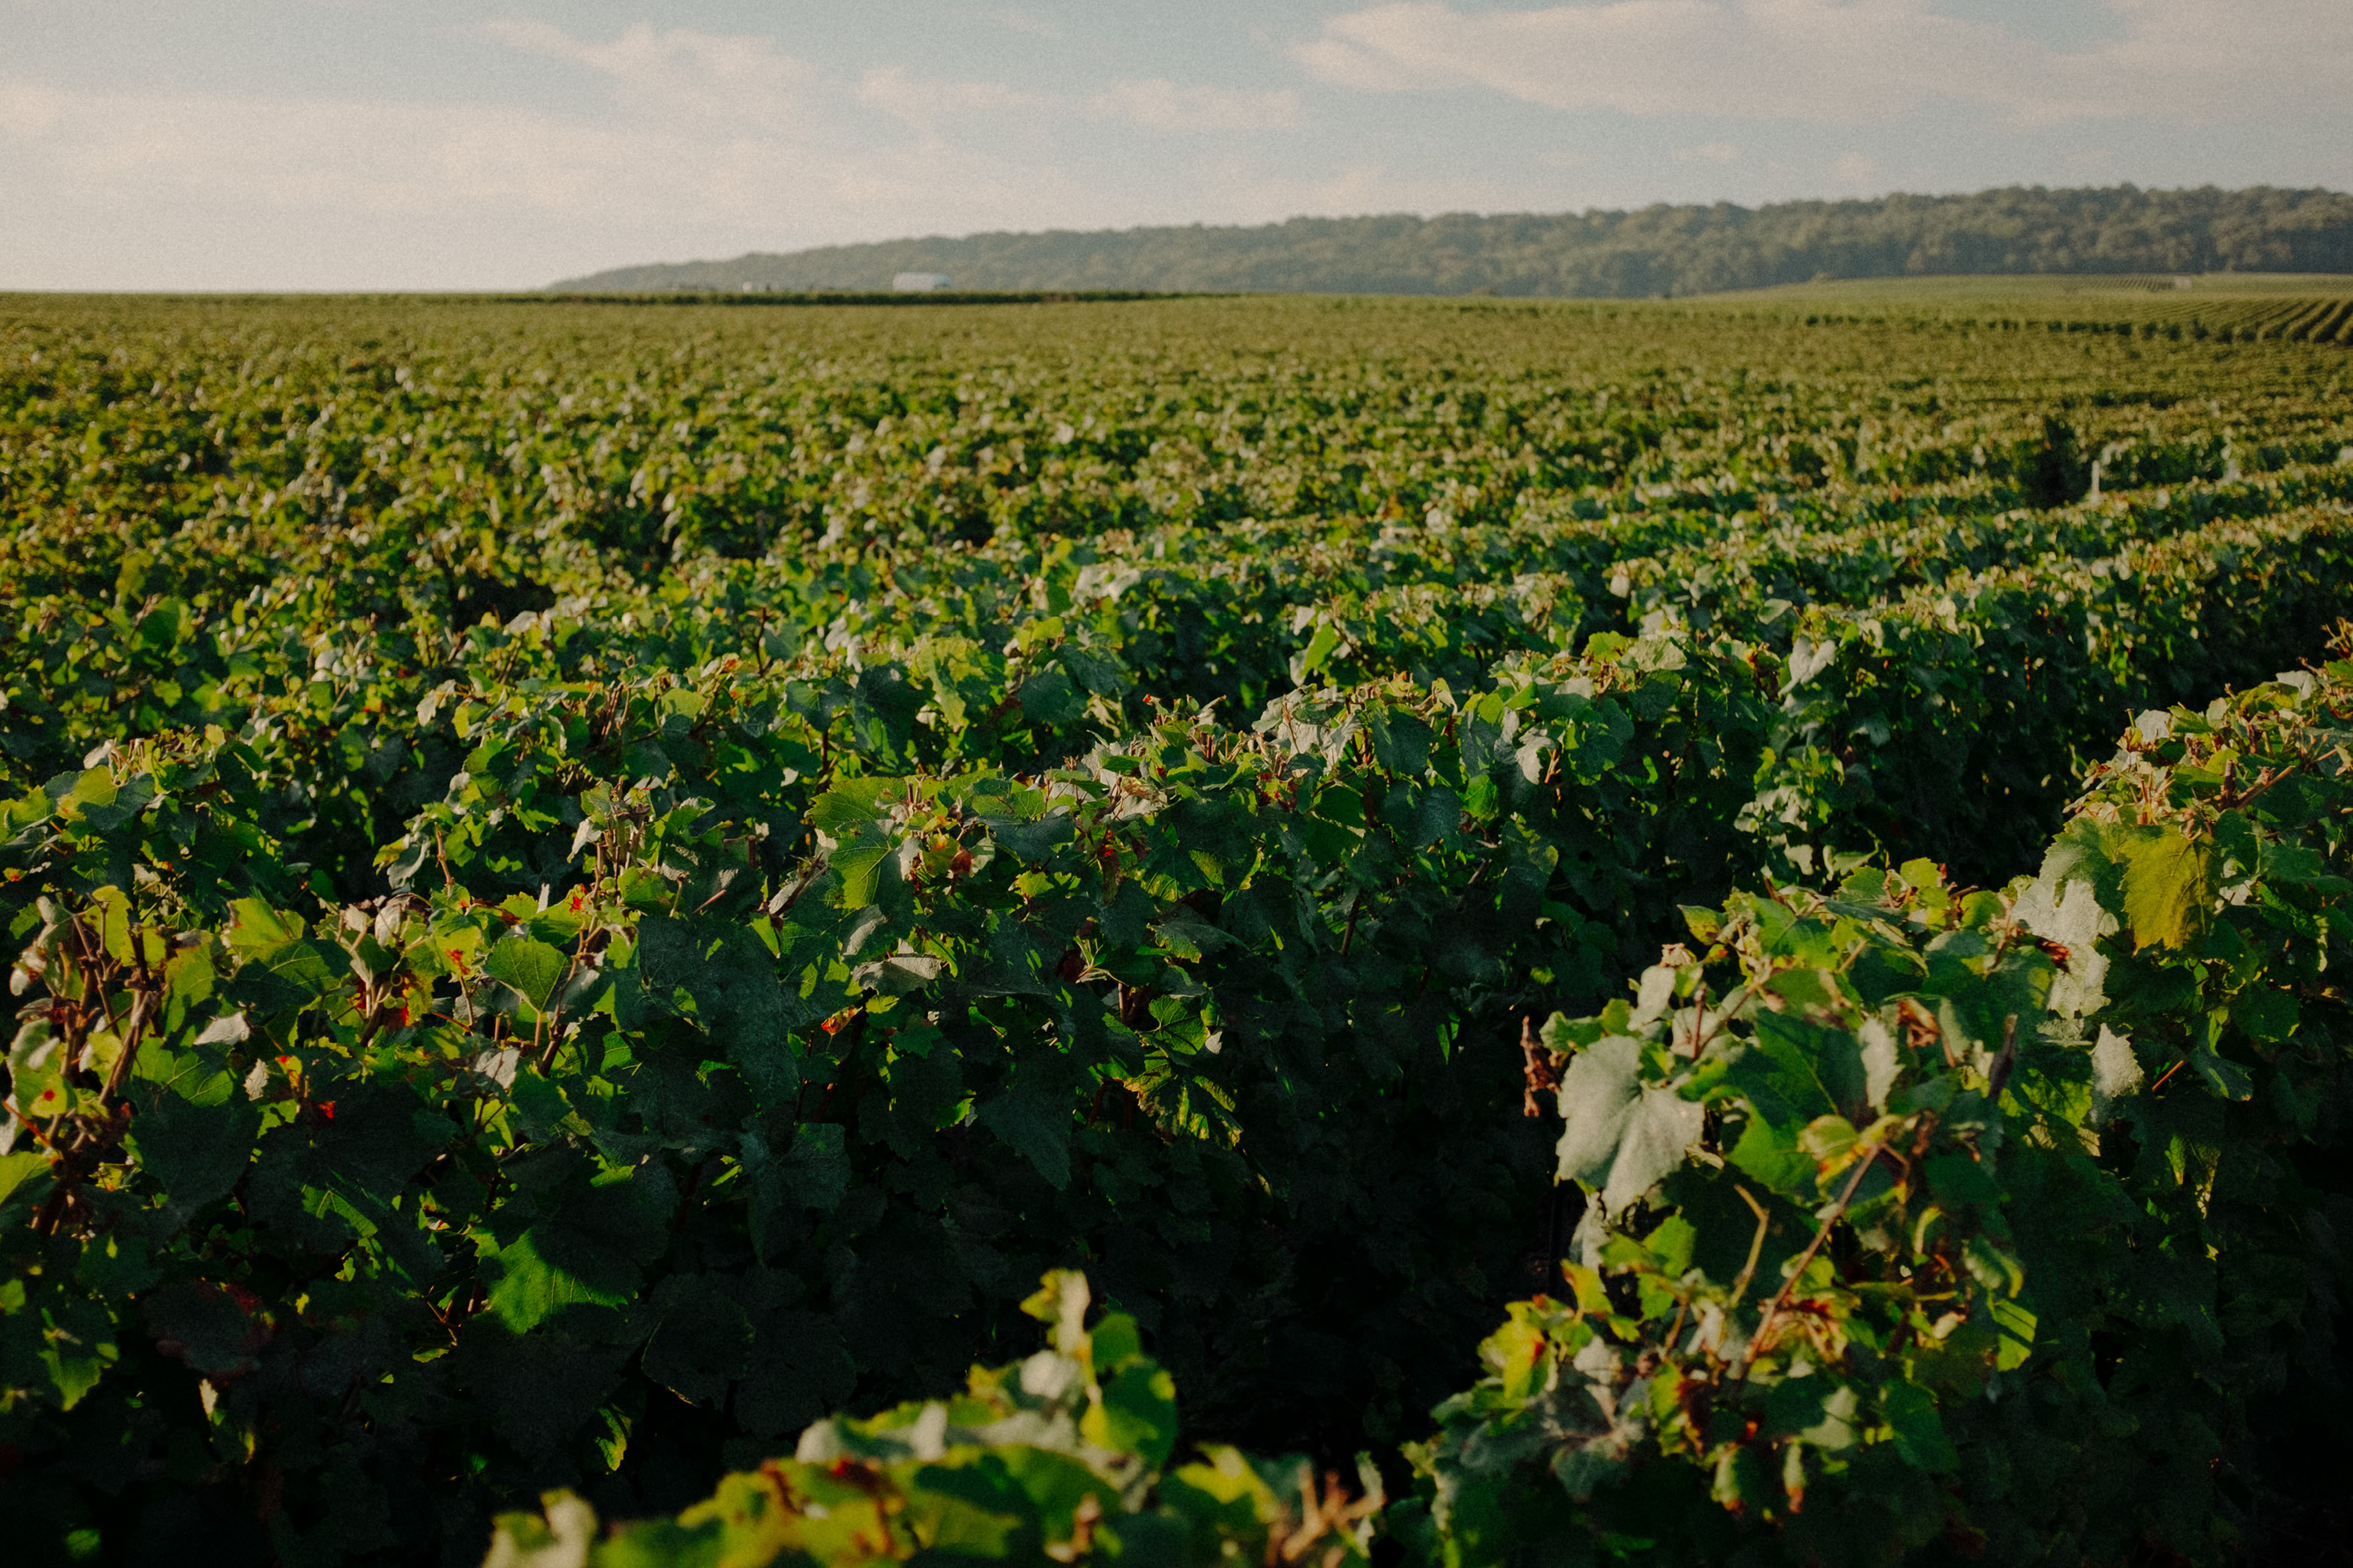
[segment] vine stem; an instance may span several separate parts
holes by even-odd
[[[1735,1191],[1757,1216],[1758,1222],[1744,1267],[1736,1279],[1728,1309],[1736,1309],[1752,1280],[1770,1224],[1770,1215],[1744,1185],[1735,1183]]]
[[[100,1094],[101,1104],[117,1095],[130,1078],[141,1041],[153,1015],[160,1006],[162,989],[146,957],[145,934],[137,919],[136,890],[126,890],[126,899],[134,917],[130,922],[130,944],[138,983],[127,1019],[121,1051]]]
[[[1782,1286],[1767,1309],[1740,1359],[1739,1377],[1744,1381],[1759,1348],[1808,1268],[1851,1203],[1863,1177],[1883,1149],[1875,1142],[1857,1163],[1855,1171]]]
[[[1696,1061],[1709,1039],[1761,992],[1761,984],[1751,983],[1728,994],[1716,1015],[1714,1026],[1709,1025],[1704,985],[1698,995],[1698,1003],[1694,1015],[1689,1053],[1691,1059]]]
[[[100,1092],[101,1104],[120,1093],[131,1074],[151,1008],[151,992],[142,988],[134,994],[119,1054]]]

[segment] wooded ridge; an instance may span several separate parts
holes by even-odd
[[[1305,217],[1257,226],[1180,226],[938,237],[617,268],[552,285],[566,290],[861,290],[886,288],[899,272],[944,272],[957,289],[1395,293],[1616,298],[1704,293],[1837,279],[1938,275],[2353,272],[2353,196],[2321,189],[2147,190],[2126,185],[2098,189],[2003,188],[1960,195],[1894,195],[1872,200],[1790,202],[1749,209],[1726,203],[1577,213]]]

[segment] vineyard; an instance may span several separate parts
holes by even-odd
[[[1717,303],[1228,299],[860,308],[389,300],[0,300],[0,908],[13,963],[0,1195],[0,1506],[14,1562],[649,1568],[946,1557],[1181,1564],[2209,1563],[2315,1548],[2353,1437],[2342,1303],[2353,1298],[2353,1019],[2332,966],[2353,963],[2353,423],[2345,289],[2284,295],[1801,292]]]
[[[1708,302],[1713,310],[1841,324],[1867,320],[1936,321],[1952,329],[2094,333],[2223,344],[2268,341],[2353,344],[2353,289],[2343,278],[2328,276],[2117,276],[2072,279],[1989,278],[1905,279],[1795,286]]]

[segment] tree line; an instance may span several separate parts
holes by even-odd
[[[916,238],[708,261],[623,268],[554,285],[560,289],[863,290],[887,288],[898,272],[941,271],[960,289],[1327,292],[1618,298],[1695,294],[1830,279],[1936,275],[2353,272],[2353,196],[2322,189],[2143,190],[2128,184],[2101,189],[2003,188],[1960,195],[1895,195],[1871,200],[1794,202],[1748,208],[1727,203],[1580,213],[1303,217],[1256,226],[1196,226]]]

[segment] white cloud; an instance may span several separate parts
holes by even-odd
[[[1298,94],[1288,90],[1250,92],[1152,79],[1117,82],[1085,100],[1088,111],[1102,118],[1115,119],[1155,130],[1230,132],[1293,129],[1303,123]]]
[[[2340,119],[2353,101],[2353,6],[2337,0],[2106,0],[2124,31],[2116,42],[2074,58],[2085,76],[2097,79],[2108,110],[2121,113],[2142,94],[2170,110],[2168,117],[2193,120],[2261,120],[2316,108]]]
[[[942,121],[957,114],[1032,112],[1055,108],[1055,100],[997,83],[944,81],[913,77],[902,67],[893,66],[869,70],[861,79],[855,92],[858,101],[927,135],[934,135]]]
[[[1841,123],[1894,121],[1937,99],[1977,104],[2021,122],[2134,115],[2188,121],[2277,116],[2293,104],[2341,118],[2353,93],[2353,7],[2339,0],[2107,0],[2120,36],[2076,51],[2058,50],[1992,24],[1941,16],[1927,0],[1607,0],[1533,9],[1465,12],[1440,0],[1399,0],[1333,17],[1292,53],[1317,78],[1338,85],[1388,91],[1479,86],[1550,108]]]
[[[69,93],[24,83],[0,83],[0,115],[15,165],[8,186],[20,188],[45,173],[87,195],[164,198],[184,192],[289,209],[336,204],[378,213],[432,214],[453,203],[518,202],[544,210],[565,210],[613,200],[609,181],[630,152],[627,137],[494,107],[384,104],[294,100],[263,101],[197,97],[140,97]],[[37,116],[12,111],[30,101]]]
[[[1463,13],[1434,0],[1410,0],[1335,17],[1297,55],[1311,70],[1328,80],[1372,89],[1481,86],[1555,109],[1845,121],[1892,118],[1934,90],[2008,92],[2022,62],[1994,29],[1932,16],[1905,0],[1624,0],[1524,11]]]
[[[519,286],[622,262],[1011,226],[1111,226],[1167,218],[1168,183],[1082,178],[1050,132],[1056,123],[1102,142],[1111,120],[1153,132],[1269,128],[1296,122],[1294,95],[1223,92],[1153,80],[1048,97],[993,82],[925,80],[898,68],[853,74],[818,69],[769,40],[639,26],[606,39],[585,39],[542,23],[508,20],[477,33],[488,42],[575,66],[607,85],[612,106],[568,112],[481,102],[88,91],[0,75],[0,287],[134,287],[162,279],[186,288]],[[1211,212],[1261,211],[1255,191],[1196,164],[1176,176]],[[995,118],[988,134],[966,134],[957,117]],[[874,122],[876,112],[913,134]]]
[[[586,68],[612,79],[628,106],[669,120],[718,120],[786,132],[806,127],[806,97],[818,83],[818,73],[806,62],[778,50],[772,40],[759,37],[714,35],[683,28],[658,32],[646,23],[636,24],[609,43],[590,43],[541,20],[510,19],[483,24],[483,35],[510,47]]]
[[[468,102],[441,89],[408,100],[334,98],[298,84],[237,94],[83,88],[11,58],[0,81],[0,287],[521,287],[615,264],[933,233],[1184,221],[1255,222],[1308,213],[1536,210],[1568,202],[1629,205],[1672,195],[1773,195],[1872,190],[1926,168],[1859,131],[1774,140],[1723,123],[1744,116],[1867,124],[1903,118],[1935,98],[1971,102],[2007,125],[2129,114],[2266,117],[2236,163],[2152,162],[2135,127],[1983,139],[1984,156],[1938,168],[1939,184],[2008,175],[2017,148],[2034,150],[2033,176],[2093,169],[2084,145],[2123,151],[2099,177],[2290,178],[2340,184],[2353,135],[2353,0],[2079,0],[2110,7],[2110,37],[2068,51],[1936,10],[1959,0],[1355,0],[1298,51],[1320,77],[1370,89],[1469,88],[1559,107],[1694,116],[1624,137],[1535,132],[1509,157],[1448,123],[1448,105],[1397,106],[1403,139],[1357,138],[1308,96],[1105,73],[1029,91],[998,80],[938,80],[807,42],[643,24],[596,36],[512,17],[467,35],[511,77]],[[1031,14],[958,10],[979,40],[997,45],[1004,78],[1024,81],[1040,46],[991,33]],[[1001,74],[977,51],[958,68],[976,78]],[[1609,174],[1646,145],[1639,174]],[[458,79],[494,81],[475,59]]]
[[[1015,223],[1078,226],[1143,219],[1135,203],[1102,197],[1050,165],[936,144],[847,148],[743,129],[661,119],[610,124],[487,105],[82,94],[0,79],[0,277],[15,287],[140,287],[163,278],[185,288],[522,287],[618,262],[840,242],[884,234],[968,231]]]
[[[944,80],[915,77],[902,66],[870,69],[858,84],[857,100],[928,135],[936,134],[942,121],[960,114],[1077,114],[1167,132],[1241,132],[1294,128],[1303,122],[1298,95],[1293,91],[1246,92],[1155,79],[1117,81],[1092,94],[1076,97],[1033,93],[998,83]]]
[[[1166,132],[1243,132],[1296,128],[1303,121],[1298,95],[1293,91],[1247,92],[1155,79],[1119,80],[1089,95],[1071,96],[1034,93],[997,83],[917,78],[902,66],[870,69],[858,83],[857,100],[928,135],[935,134],[944,121],[963,114],[1080,115]]]

